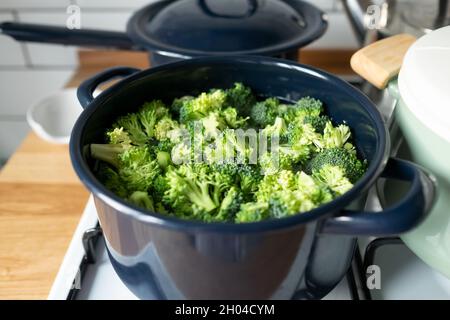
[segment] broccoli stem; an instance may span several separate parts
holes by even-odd
[[[189,188],[189,192],[186,192],[186,196],[194,203],[198,206],[205,209],[208,212],[212,211],[218,206],[211,198],[209,194],[209,183],[198,183],[196,184],[189,180],[187,181]]]
[[[122,151],[123,153],[124,149],[122,145],[118,144],[91,144],[90,147],[90,152],[92,157],[98,160],[101,160],[106,162],[112,165],[117,168],[119,167],[119,161],[118,156]]]

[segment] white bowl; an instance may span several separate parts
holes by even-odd
[[[36,134],[43,139],[52,143],[61,144],[68,144],[69,142],[72,129],[78,117],[83,109],[78,100],[76,88],[62,90],[43,99],[28,109],[27,114],[27,122]]]

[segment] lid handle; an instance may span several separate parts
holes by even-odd
[[[199,0],[199,4],[203,11],[208,15],[214,17],[230,19],[238,19],[247,18],[251,16],[257,11],[258,7],[258,0],[247,0],[248,4],[248,8],[246,12],[242,14],[220,14],[213,11],[208,5],[206,0]],[[222,2],[226,4],[226,1]]]
[[[373,43],[357,51],[352,57],[350,62],[351,66],[354,71],[379,89],[384,89],[390,80],[398,75],[405,55],[409,48],[417,40],[414,36],[407,34],[399,34]]]

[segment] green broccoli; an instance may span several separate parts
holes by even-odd
[[[174,99],[172,103],[170,108],[172,112],[178,115],[180,114],[180,110],[184,107],[185,104],[189,104],[190,102],[191,101],[195,99],[195,97],[191,96],[185,96],[183,97]]]
[[[241,128],[245,127],[246,123],[246,122],[249,118],[250,117],[243,118],[239,116],[238,117],[238,113],[236,109],[231,107],[228,107],[221,112],[221,116],[222,116],[227,126],[234,129]]]
[[[139,111],[138,116],[141,123],[144,131],[148,139],[155,137],[155,127],[159,120],[164,118],[168,119],[169,110],[165,106],[163,102],[159,100],[153,100],[155,101],[145,103]]]
[[[121,145],[99,144],[91,144],[90,146],[91,156],[98,160],[104,161],[112,165],[116,168],[119,175],[123,181],[131,190],[146,191],[151,184],[154,178],[161,172],[157,161],[151,157],[151,154],[147,146],[132,146],[125,148]]]
[[[366,163],[359,160],[356,154],[353,152],[344,148],[338,148],[334,147],[323,150],[314,156],[309,163],[308,170],[313,173],[321,170],[323,166],[328,165],[340,167],[344,171],[345,175],[350,181],[350,182],[355,183],[364,173],[366,169]]]
[[[274,123],[275,119],[280,113],[279,106],[280,108],[280,101],[276,98],[269,98],[265,100],[254,104],[251,110],[251,118],[255,124],[262,128],[263,128]]]
[[[305,124],[309,124],[314,128],[315,132],[320,133],[322,134],[324,130],[327,123],[330,122],[330,118],[326,115],[306,115],[303,120],[304,125]]]
[[[209,93],[203,93],[198,97],[183,103],[180,109],[180,119],[181,123],[186,123],[190,121],[197,120],[201,119],[206,116],[213,111],[220,110],[224,104],[226,99],[226,93],[222,90],[215,90]]]
[[[129,191],[125,183],[118,173],[108,165],[105,163],[100,163],[99,167],[96,173],[97,178],[103,183],[106,188],[114,193],[118,196],[122,198],[128,198]]]
[[[179,125],[177,121],[173,120],[170,116],[166,116],[162,118],[155,124],[154,129],[155,138],[160,141],[166,140],[169,138],[170,134],[169,132],[173,130],[179,129]]]
[[[233,88],[231,88],[225,91],[226,95],[226,105],[230,107],[235,109],[237,114],[245,116],[248,116],[252,107],[256,102],[255,96],[253,94],[250,88],[245,86],[241,83],[235,83]],[[238,128],[235,126],[229,125],[233,128]]]
[[[351,135],[350,128],[343,124],[334,127],[330,121],[328,121],[325,126],[322,138],[314,142],[320,149],[329,148],[340,148],[342,147],[350,150],[354,149],[353,145],[348,141]]]
[[[132,113],[125,116],[120,117],[113,126],[115,128],[123,128],[128,134],[131,141],[134,145],[143,145],[149,140],[146,134],[143,130],[138,114]]]
[[[268,209],[269,207],[268,203],[260,202],[248,202],[250,203],[245,203],[240,206],[240,210],[236,213],[235,222],[238,223],[242,223],[255,222],[259,221],[264,220],[270,217]]]
[[[182,208],[182,212],[192,212],[192,204],[208,213],[215,209],[220,205],[220,201],[222,194],[231,184],[228,177],[217,172],[212,171],[207,165],[200,164],[194,165],[182,165],[177,168],[170,168],[166,175],[167,181],[169,187],[164,196],[164,202],[171,204],[175,209]]]
[[[220,207],[219,207],[217,216],[214,218],[218,221],[227,221],[231,222],[234,221],[236,214],[240,209],[240,206],[243,200],[242,195],[237,188],[233,187],[228,190],[224,198],[221,203]]]
[[[285,104],[275,97],[258,102],[251,89],[239,83],[228,89],[212,89],[195,97],[186,96],[173,100],[169,110],[161,100],[154,100],[146,103],[136,112],[119,117],[110,129],[106,130],[106,144],[97,143],[89,145],[91,157],[97,160],[95,174],[107,188],[123,199],[145,209],[185,219],[195,219],[207,222],[229,222],[242,223],[287,217],[313,209],[347,192],[366,170],[367,163],[359,159],[352,143],[350,128],[345,124],[334,125],[324,111],[322,101],[309,97],[305,97],[292,104]],[[239,129],[263,129],[254,138],[255,146],[246,141],[254,142],[247,131],[241,137]],[[260,156],[254,164],[256,152]]]
[[[316,99],[307,96],[302,98],[293,106],[287,109],[283,116],[288,123],[294,122],[303,123],[304,118],[308,116],[311,117],[320,116],[323,111],[323,106],[322,102]]]
[[[327,164],[322,166],[320,170],[313,172],[313,177],[324,184],[328,187],[337,195],[342,195],[353,187],[353,185],[350,181],[345,175],[344,170],[340,167]]]

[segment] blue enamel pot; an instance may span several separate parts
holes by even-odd
[[[228,0],[224,1],[202,0],[155,0],[135,12],[129,20],[125,32],[73,28],[34,24],[13,22],[0,22],[0,33],[19,41],[24,41],[93,47],[101,47],[147,51],[151,65],[154,66],[195,57],[209,56],[260,55],[283,58],[298,61],[298,49],[320,38],[325,32],[328,25],[326,15],[312,4],[301,0]],[[83,17],[79,7],[69,18]],[[79,27],[83,27],[81,18]]]
[[[110,259],[118,275],[132,292],[141,299],[320,299],[333,289],[346,273],[352,260],[358,235],[383,235],[398,234],[412,229],[424,218],[434,198],[434,185],[427,173],[412,163],[389,157],[389,137],[381,116],[370,100],[354,87],[334,76],[317,69],[283,60],[261,57],[236,56],[191,59],[141,71],[124,67],[109,69],[84,82],[78,89],[79,99],[84,108],[73,130],[70,143],[71,159],[75,170],[83,183],[93,194]],[[313,210],[287,218],[246,224],[210,223],[183,220],[143,210],[122,200],[104,187],[95,177],[92,170],[94,163],[87,151],[88,144],[104,142],[104,131],[118,116],[135,111],[146,101],[153,99],[171,100],[176,97],[198,94],[206,89],[231,87],[234,82],[241,82],[251,87],[257,95],[281,97],[292,101],[306,95],[316,97],[324,102],[328,114],[338,123],[346,121],[352,129],[357,150],[369,163],[368,170],[352,189],[337,199]],[[379,177],[409,181],[410,189],[396,205],[380,213],[363,212],[365,193]],[[98,85],[114,78],[123,78],[94,99],[92,94]]]

